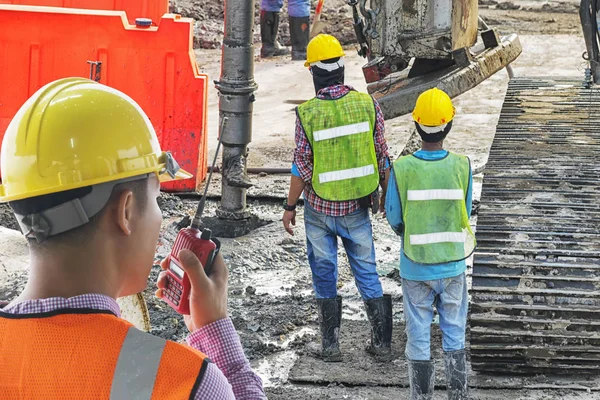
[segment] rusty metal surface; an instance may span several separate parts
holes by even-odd
[[[408,71],[404,71],[398,74],[391,75],[378,82],[368,86],[368,91],[379,101],[385,118],[389,119],[410,113],[414,107],[417,97],[425,90],[436,87],[445,91],[453,98],[473,88],[515,60],[521,53],[522,49],[519,39],[516,33],[502,39],[500,46],[485,50],[477,54],[467,66],[461,68],[456,66],[413,78],[407,78]]]
[[[579,79],[519,78],[510,82],[486,168],[477,227],[478,248],[474,258],[470,321],[471,331],[471,362],[474,370],[508,373],[552,373],[561,374],[600,373],[600,116],[597,111],[600,105],[600,88],[587,89]]]
[[[430,59],[438,59],[451,58],[451,52],[459,48],[470,47],[475,44],[477,36],[478,18],[478,5],[477,0],[388,0],[386,1],[371,1],[371,8],[374,13],[374,27],[378,33],[378,37],[373,37],[373,53],[378,56],[393,56],[414,57]]]
[[[452,0],[389,0],[379,1],[371,1],[371,7],[374,11],[373,26],[378,33],[378,37],[372,37],[372,50],[374,55],[379,56],[401,57],[440,58],[450,57],[451,47],[452,7]]]
[[[478,0],[453,0],[452,9],[452,50],[473,46],[477,40],[478,18]]]

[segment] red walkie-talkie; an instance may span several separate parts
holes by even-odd
[[[208,229],[200,229],[201,220],[211,179],[221,144],[223,131],[226,125],[227,117],[224,117],[222,121],[218,143],[213,162],[206,184],[205,191],[199,203],[197,211],[190,226],[180,230],[177,236],[170,254],[167,271],[167,284],[163,291],[163,299],[180,314],[189,315],[190,311],[189,298],[191,287],[189,279],[185,273],[178,256],[179,252],[183,249],[191,250],[198,258],[202,264],[207,274],[210,274],[210,270],[215,259],[220,249],[220,243],[216,238],[212,238],[212,232]]]

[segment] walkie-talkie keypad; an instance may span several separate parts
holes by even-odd
[[[163,293],[170,300],[176,305],[179,305],[179,301],[181,300],[181,296],[183,292],[183,286],[178,282],[171,277],[168,276],[167,283],[166,287]]]

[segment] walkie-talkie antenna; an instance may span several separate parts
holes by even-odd
[[[223,133],[227,123],[229,117],[223,117],[220,125],[219,134],[219,138],[218,143],[214,157],[205,186],[204,193],[199,203],[197,211],[191,223],[191,227],[195,229],[200,230],[201,219],[204,209],[208,191],[213,172],[214,171],[217,159],[222,141]]]

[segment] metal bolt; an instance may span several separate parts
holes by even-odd
[[[532,284],[531,281],[526,281],[525,284],[526,285],[524,286],[531,287]]]
[[[554,288],[555,286],[554,282],[549,281],[548,283],[547,281],[547,287],[550,288]]]

